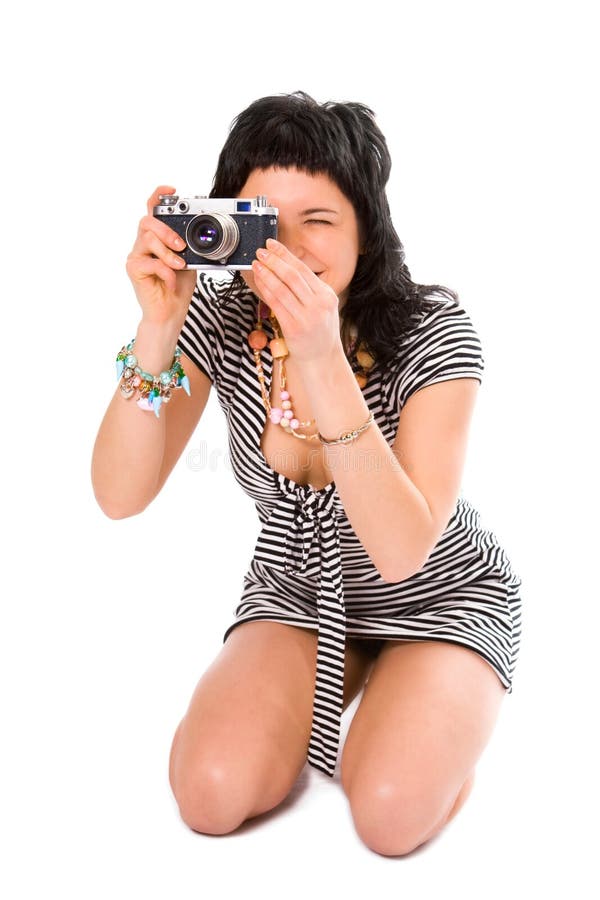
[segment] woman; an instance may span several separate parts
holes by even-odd
[[[184,821],[196,831],[221,835],[279,804],[288,794],[306,762],[333,778],[337,761],[341,713],[365,686],[341,756],[341,777],[359,836],[382,855],[403,855],[435,835],[456,813],[472,788],[475,766],[490,736],[504,694],[511,691],[520,635],[520,581],[494,534],[482,528],[477,511],[459,493],[470,422],[484,365],[478,335],[455,293],[441,286],[413,284],[384,194],[392,163],[371,109],[359,103],[318,103],[302,91],[255,101],[236,118],[219,159],[210,197],[266,197],[278,210],[278,241],[268,240],[251,266],[228,279],[215,272],[183,269],[181,239],[151,212],[159,196],[175,189],[161,185],[151,197],[126,267],[143,312],[132,350],[145,373],[171,372],[171,388],[156,389],[169,404],[161,415],[147,416],[148,396],[137,399],[145,414],[133,409],[131,379],[116,391],[97,436],[92,475],[97,501],[111,518],[138,514],[158,495],[201,417],[212,384],[226,416],[234,477],[254,500],[262,527],[244,582],[242,596],[218,657],[201,678],[172,743],[169,778]]]

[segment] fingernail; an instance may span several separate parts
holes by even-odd
[[[259,259],[266,259],[268,256],[268,251],[265,250],[261,248],[258,248],[256,254],[258,258],[259,256]]]

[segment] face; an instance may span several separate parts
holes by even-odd
[[[279,208],[277,239],[334,290],[339,299],[341,308],[347,297],[349,285],[355,272],[360,250],[359,224],[352,204],[329,177],[323,174],[313,175],[294,168],[272,168],[253,170],[237,197],[266,196],[270,205]],[[254,285],[254,274],[250,271],[241,271],[241,275],[248,286],[257,296],[261,296]]]

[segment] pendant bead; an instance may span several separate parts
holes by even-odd
[[[369,369],[374,365],[375,361],[371,354],[364,350],[358,350],[356,354],[356,358],[360,366],[364,368]]]
[[[269,346],[274,359],[286,358],[289,354],[285,340],[282,338],[274,338],[269,342]]]
[[[268,341],[268,337],[264,331],[256,329],[249,334],[248,338],[248,342],[250,347],[255,350],[262,350],[266,345]]]

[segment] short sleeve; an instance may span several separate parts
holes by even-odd
[[[184,323],[176,345],[208,376],[212,383],[216,384],[223,361],[225,344],[222,311],[214,304],[218,303],[221,284],[208,277],[207,273],[199,270],[197,282]]]
[[[480,339],[470,317],[457,300],[449,299],[438,304],[433,310],[426,313],[421,321],[410,333],[402,350],[392,378],[392,401],[395,409],[401,409],[412,394],[429,385],[454,379],[469,377],[482,381],[485,363]]]

